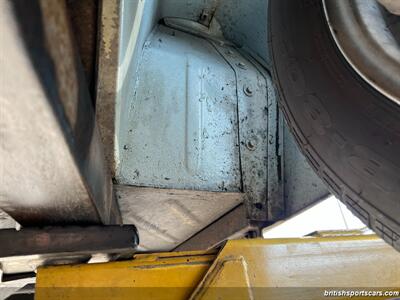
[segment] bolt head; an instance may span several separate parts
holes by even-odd
[[[246,83],[243,87],[243,90],[246,96],[251,97],[253,96],[254,92],[252,85],[248,85]]]
[[[247,141],[245,145],[246,145],[246,147],[248,150],[253,151],[256,149],[257,144],[255,140],[251,139]]]

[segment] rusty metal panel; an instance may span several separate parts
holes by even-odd
[[[0,150],[1,186],[0,207],[23,225],[33,224],[76,223],[110,223],[110,210],[112,203],[112,185],[105,162],[89,94],[72,39],[66,12],[65,2],[48,0],[32,1],[20,1],[1,1],[0,18],[2,31],[1,38],[1,70],[8,76],[2,76],[0,85],[1,129],[2,134]]]
[[[116,139],[115,132],[115,123],[117,88],[117,84],[119,49],[120,25],[120,6],[121,2],[118,0],[100,0],[98,43],[97,85],[96,88],[96,115],[103,144],[105,155],[112,177],[115,176],[116,161],[115,150]]]

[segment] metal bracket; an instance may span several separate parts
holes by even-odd
[[[266,79],[252,63],[241,55],[234,47],[223,44],[210,41],[235,72],[237,89],[238,113],[239,143],[241,167],[242,185],[243,192],[246,194],[245,201],[247,206],[248,216],[251,220],[263,221],[267,220],[267,213],[268,167],[268,87]]]
[[[83,263],[92,258],[98,261],[108,261],[122,256],[125,257],[130,256],[134,253],[139,242],[137,231],[134,225],[111,225],[107,226],[68,226],[33,228],[24,228],[18,231],[11,229],[6,229],[0,230],[0,262],[1,270],[6,274],[13,274],[34,272],[38,266],[48,265],[54,265],[76,263]]]

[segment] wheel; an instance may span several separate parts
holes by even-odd
[[[313,168],[326,184],[330,191],[345,203],[353,213],[387,242],[400,252],[400,72],[399,37],[391,34],[391,29],[398,29],[400,17],[387,14],[377,2],[368,0],[319,1],[315,0],[271,0],[269,9],[270,13],[269,21],[270,47],[274,81],[280,97],[280,105],[286,120],[299,146]],[[383,27],[370,18],[372,13],[380,14],[383,23],[390,17],[391,23]],[[363,20],[358,25],[350,22],[352,14]],[[377,36],[361,36],[366,30],[372,32]],[[392,44],[379,45],[382,38]],[[339,7],[341,3],[348,7]],[[362,19],[364,13],[366,20]],[[381,28],[385,33],[381,34]]]

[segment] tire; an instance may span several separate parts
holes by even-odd
[[[317,0],[271,0],[269,9],[270,13],[269,22],[270,45],[274,82],[279,93],[279,102],[287,123],[299,146],[313,168],[325,183],[331,192],[344,202],[351,211],[388,243],[400,252],[400,106],[376,91],[360,78],[343,57],[332,38],[325,18],[322,1]]]

